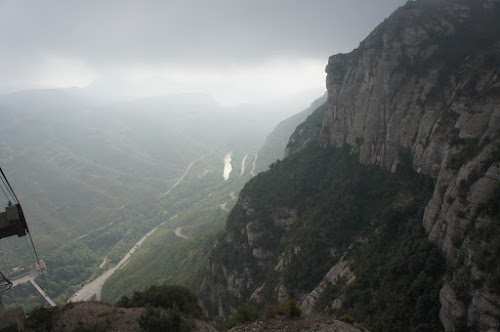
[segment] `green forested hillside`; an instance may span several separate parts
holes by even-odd
[[[28,91],[11,95],[0,95],[0,114],[5,120],[0,125],[0,164],[13,184],[22,204],[40,256],[47,264],[47,292],[58,303],[63,303],[84,284],[120,260],[142,236],[159,224],[171,220],[164,235],[181,226],[190,236],[210,232],[222,224],[227,210],[234,204],[234,197],[248,177],[252,159],[247,157],[245,172],[242,172],[242,161],[263,139],[261,124],[267,120],[264,116],[251,123],[244,119],[252,118],[251,107],[246,108],[250,113],[241,116],[230,109],[221,108],[210,98],[197,95],[160,97],[109,105],[97,105],[65,90]],[[33,260],[25,241],[17,237],[3,239],[0,243],[0,268],[5,272],[16,266],[28,266]],[[233,172],[227,181],[223,180],[224,155],[232,151]],[[14,288],[6,304],[11,305],[24,301],[25,297]],[[200,206],[197,211],[185,216],[179,213]],[[158,276],[149,274],[148,285],[156,282]],[[45,281],[38,277],[38,281],[45,289]],[[182,179],[175,190],[168,191]]]
[[[411,171],[410,161],[405,161],[395,174],[370,166],[360,164],[356,154],[350,153],[349,149],[321,148],[313,144],[304,150],[272,165],[270,170],[257,176],[245,185],[238,202],[229,215],[225,231],[219,237],[210,258],[216,268],[205,275],[205,283],[215,285],[225,282],[221,269],[240,275],[238,271],[246,271],[242,285],[251,285],[237,290],[241,297],[229,291],[217,295],[220,305],[228,309],[250,301],[250,295],[259,289],[251,298],[260,306],[277,302],[276,289],[286,289],[288,297],[299,300],[317,287],[331,267],[342,260],[352,260],[351,267],[356,278],[347,285],[347,280],[337,280],[328,287],[316,304],[316,311],[335,311],[337,315],[348,314],[371,329],[383,330],[386,325],[402,331],[404,323],[398,327],[394,322],[409,322],[416,328],[439,329],[438,311],[439,307],[438,294],[444,271],[444,263],[438,251],[427,240],[420,222],[423,211],[432,190],[432,181]],[[278,225],[274,216],[279,209],[295,209],[298,217],[287,230]],[[207,308],[215,315],[217,304],[209,301],[209,294],[206,287],[201,294]],[[341,297],[345,304],[342,309],[332,309],[331,303]],[[255,248],[268,253],[265,259],[253,255]],[[251,242],[246,240],[248,227],[255,230]],[[411,314],[416,307],[419,314]],[[389,293],[391,300],[386,302]]]
[[[195,165],[185,179],[176,189],[162,199],[160,204],[171,219],[165,227],[159,228],[134,256],[127,265],[115,272],[111,278],[105,283],[103,290],[103,299],[114,303],[124,294],[128,294],[135,290],[139,290],[152,284],[181,284],[197,292],[201,284],[203,273],[206,267],[206,258],[213,245],[216,236],[220,231],[230,210],[235,203],[239,190],[250,177],[248,169],[243,176],[236,176],[226,181],[221,181],[221,174],[210,166],[213,162],[209,156]],[[233,172],[240,174],[241,161],[236,153]],[[183,239],[173,233],[182,226],[181,233],[189,239]]]

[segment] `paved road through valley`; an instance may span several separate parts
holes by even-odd
[[[182,233],[182,228],[184,227],[179,227],[177,228],[176,228],[174,232],[176,236],[184,239],[189,239],[189,237],[188,237]]]
[[[97,300],[101,300],[102,287],[106,280],[118,269],[124,265],[149,236],[159,229],[158,228],[165,224],[167,222],[163,222],[144,235],[120,261],[120,262],[113,267],[109,269],[92,281],[84,286],[71,297],[68,301],[68,303],[72,302],[89,301],[95,294]],[[179,180],[175,183],[173,187],[159,197],[162,197],[168,194],[178,185],[182,182],[189,171],[196,161],[200,160],[206,157],[206,155],[191,162]],[[176,215],[168,220],[170,221],[178,216]]]

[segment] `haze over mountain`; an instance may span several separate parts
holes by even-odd
[[[114,302],[117,307],[136,308],[134,319],[144,330],[192,329],[207,311],[224,330],[247,320],[265,319],[251,326],[235,327],[236,331],[274,326],[271,330],[295,329],[320,318],[328,330],[419,331],[497,331],[500,325],[500,57],[500,0],[409,0],[383,21],[384,12],[397,3],[318,1],[314,5],[290,1],[240,3],[217,0],[213,2],[119,3],[60,4],[52,12],[46,4],[2,3],[5,21],[18,29],[12,35],[0,35],[9,43],[5,53],[14,58],[7,69],[16,79],[0,81],[5,91],[44,86],[50,89],[23,90],[0,95],[0,162],[19,193],[37,245],[47,266],[44,279],[28,263],[30,259],[19,238],[1,239],[0,264],[18,284],[2,297],[10,308],[22,304],[29,310],[52,300],[62,308],[35,310],[32,315],[39,330],[78,325],[82,329],[110,328],[124,312],[90,300]],[[329,56],[326,68],[326,96],[318,69],[329,54],[352,49],[349,39],[365,28],[367,36],[353,51]],[[75,308],[91,313],[88,318],[61,319]],[[33,286],[44,281],[47,293],[40,297]],[[303,313],[307,318],[289,326],[284,316],[298,318]],[[382,22],[368,34],[371,17]],[[335,319],[358,323],[356,327],[336,324]],[[366,11],[372,12],[364,22],[358,21]],[[23,20],[11,19],[23,13]]]
[[[76,293],[82,283],[90,281],[106,268],[112,268],[142,235],[163,224],[155,239],[162,244],[155,249],[159,251],[166,245],[178,246],[174,232],[181,227],[203,251],[184,268],[191,277],[181,278],[165,272],[173,270],[156,271],[156,279],[139,278],[141,287],[162,279],[187,283],[195,277],[193,264],[202,266],[215,232],[220,228],[240,189],[249,178],[255,153],[275,124],[284,117],[297,112],[310,102],[309,94],[300,94],[265,105],[249,104],[222,107],[212,97],[197,93],[172,94],[111,103],[112,98],[105,100],[93,98],[85,87],[23,91],[0,95],[0,115],[4,120],[0,125],[0,161],[21,199],[36,245],[50,272],[47,276],[48,293],[59,305]],[[14,237],[1,240],[0,246],[2,270],[11,273],[13,268],[28,268],[32,258],[24,240]],[[35,298],[33,287],[16,286],[12,297],[6,296],[6,303],[10,306],[20,302],[30,309],[45,300]],[[224,160],[228,155],[232,170],[223,178]],[[129,266],[140,266],[138,271],[144,274],[147,269],[140,261]],[[128,288],[114,288],[115,300]],[[139,252],[134,257],[143,257],[145,253]]]
[[[230,151],[250,152],[258,146],[274,124],[286,114],[299,111],[304,97],[300,96],[268,105],[242,105],[230,108],[220,106],[209,96],[194,93],[147,98],[133,101],[96,106],[96,101],[85,97],[85,89],[72,88],[68,89],[36,90],[0,95],[0,115],[5,119],[1,124],[0,140],[2,147],[0,154],[2,165],[10,175],[24,201],[27,214],[33,217],[33,230],[41,237],[56,230],[77,234],[85,233],[94,226],[88,217],[103,209],[109,212],[131,200],[152,200],[166,190],[171,182],[182,173],[189,162],[217,149],[221,154]],[[88,222],[80,224],[85,215]],[[91,220],[101,223],[95,215]]]

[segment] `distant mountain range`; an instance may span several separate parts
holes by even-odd
[[[89,96],[84,88],[24,91],[0,96],[0,162],[19,196],[38,250],[47,263],[50,294],[58,303],[66,301],[77,289],[73,289],[99,270],[104,258],[108,264],[117,263],[136,241],[155,226],[192,206],[195,210],[203,206],[193,206],[207,197],[212,197],[204,206],[210,206],[213,216],[200,221],[196,229],[184,228],[192,234],[219,226],[227,213],[218,207],[225,203],[230,207],[234,204],[233,199],[250,175],[254,153],[262,143],[266,135],[283,114],[288,114],[305,102],[300,97],[266,106],[242,105],[233,108],[221,107],[210,97],[200,94],[169,95],[115,103],[97,101]],[[9,238],[0,242],[0,266],[3,270],[30,264],[32,259],[23,239]],[[226,182],[222,176],[224,154],[232,152],[233,171]],[[197,161],[181,186],[165,198],[159,199],[177,183],[193,161]],[[182,216],[172,222],[178,226],[190,226],[196,218],[187,219]],[[20,288],[16,287],[14,297],[23,298]],[[24,303],[27,309],[35,304]],[[7,298],[6,303],[11,304],[13,299]],[[289,108],[294,99],[296,105]]]

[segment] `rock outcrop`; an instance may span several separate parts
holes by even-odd
[[[500,2],[495,0],[479,1],[428,2],[424,1],[409,2],[378,27],[354,52],[330,57],[327,68],[328,106],[321,131],[324,145],[343,146],[347,143],[359,156],[360,162],[379,165],[388,170],[395,171],[403,156],[409,153],[416,171],[432,176],[436,182],[434,193],[426,208],[423,223],[431,240],[440,247],[451,265],[455,267],[461,249],[469,249],[467,243],[468,228],[475,227],[484,204],[498,185],[500,178],[500,162],[498,154],[500,139]],[[445,286],[441,294],[442,308],[441,318],[446,330],[455,330],[458,323],[484,330],[498,330],[500,317],[496,310],[475,309],[477,302],[491,308],[500,305],[498,294],[491,294],[482,287],[471,292],[469,301],[459,303],[450,287]],[[493,221],[483,214],[481,224],[487,224]]]
[[[329,284],[333,285],[337,284],[339,280],[345,280],[346,285],[350,284],[351,282],[355,280],[355,276],[351,268],[353,261],[342,257],[342,259],[330,269],[318,286],[312,291],[308,294],[306,298],[302,301],[301,306],[302,311],[306,314],[310,314],[314,313],[317,302],[319,298]],[[331,304],[336,306],[340,305],[341,299],[337,299]]]
[[[6,311],[3,302],[1,295],[0,297],[0,331],[13,331],[15,330],[20,331],[24,331],[24,318],[25,314],[22,306]]]
[[[288,207],[267,205],[261,213],[256,213],[257,204],[248,197],[242,196],[229,216],[235,223],[228,227],[217,241],[209,259],[207,271],[202,286],[201,298],[209,312],[224,320],[229,319],[232,312],[245,301],[252,297],[258,301],[259,297],[258,292],[263,288],[264,272],[273,268],[273,262],[278,253],[277,245],[281,242],[286,242],[288,231],[297,218],[297,211]],[[232,256],[228,257],[228,246]],[[268,240],[272,239],[278,243],[273,243]],[[262,218],[263,213],[267,216]]]
[[[498,237],[492,238],[499,231],[500,177],[500,0],[467,0],[439,1],[422,0],[408,2],[382,23],[351,53],[332,56],[326,66],[328,98],[320,128],[311,125],[311,121],[300,126],[291,137],[286,150],[286,156],[297,154],[309,143],[318,142],[325,147],[349,147],[351,153],[358,155],[360,163],[377,165],[392,172],[409,160],[414,170],[435,180],[433,194],[425,209],[422,223],[430,240],[438,246],[449,264],[449,273],[440,292],[441,311],[439,316],[446,331],[472,330],[495,331],[500,330],[499,270],[486,266],[499,254]],[[210,261],[203,288],[205,296],[215,306],[220,317],[227,317],[237,303],[250,298],[256,302],[269,295],[285,299],[295,292],[279,283],[270,291],[262,275],[274,268],[276,272],[299,247],[282,246],[281,251],[257,246],[260,234],[278,229],[282,241],[288,241],[286,224],[270,223],[263,214],[274,215],[273,209],[294,210],[293,206],[284,207],[270,204],[265,208],[254,206],[243,197],[237,205],[243,207],[238,220],[227,227],[215,249],[228,244],[236,248],[251,248],[252,262],[245,264],[245,256],[240,257],[241,265],[236,269],[231,269],[219,259]],[[327,275],[308,295],[301,293],[302,307],[308,311],[314,311],[314,304],[327,283],[335,280]],[[330,267],[330,274],[354,276],[343,260]],[[231,304],[230,298],[240,299]]]

